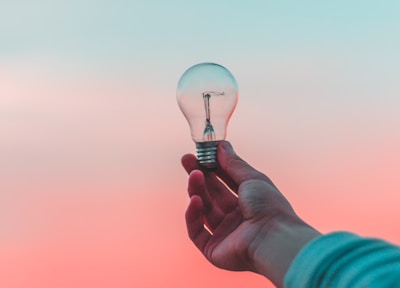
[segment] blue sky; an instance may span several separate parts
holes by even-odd
[[[176,85],[183,71],[200,62],[216,62],[228,68],[236,78],[239,88],[239,103],[228,128],[228,138],[242,157],[272,178],[303,218],[322,231],[346,229],[399,242],[398,224],[400,121],[400,1],[230,1],[72,0],[66,1],[0,0],[0,213],[0,266],[7,276],[6,283],[13,283],[16,274],[24,287],[37,281],[39,287],[50,287],[70,279],[65,285],[77,287],[84,282],[108,288],[118,280],[121,287],[187,287],[187,279],[196,287],[266,287],[266,279],[216,270],[204,261],[187,238],[183,217],[186,206],[186,175],[178,162],[182,154],[195,151],[188,126],[176,103]],[[154,259],[158,259],[157,276],[153,275]],[[109,285],[98,274],[110,280]]]
[[[240,1],[72,1],[12,1],[2,4],[1,21],[1,57],[22,54],[53,54],[68,57],[79,56],[106,58],[130,57],[162,60],[163,56],[176,59],[191,57],[225,57],[233,57],[257,51],[259,53],[284,49],[309,50],[349,47],[368,49],[372,46],[386,45],[388,50],[399,46],[398,34],[400,27],[398,16],[400,5],[397,1],[330,1],[249,1],[245,3]]]

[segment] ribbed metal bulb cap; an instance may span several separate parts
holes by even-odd
[[[198,162],[202,167],[209,169],[214,169],[218,166],[217,157],[217,148],[219,141],[210,141],[208,142],[196,142],[196,147]]]

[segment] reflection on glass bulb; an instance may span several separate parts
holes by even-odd
[[[226,136],[226,128],[229,120],[236,106],[238,97],[238,89],[236,81],[233,75],[223,66],[213,63],[201,63],[191,67],[183,74],[178,83],[177,92],[177,98],[179,106],[190,126],[192,138],[196,144],[198,161],[204,167],[209,168],[213,168],[217,167],[216,151],[219,141],[224,140]]]

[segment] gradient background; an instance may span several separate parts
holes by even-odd
[[[187,124],[176,103],[175,92],[178,79],[188,67],[199,62],[212,61],[224,65],[236,76],[240,89],[239,104],[230,124],[228,137],[239,154],[254,166],[270,176],[304,219],[321,231],[350,230],[362,235],[381,237],[400,244],[399,212],[400,192],[400,80],[400,1],[394,1],[151,1],[94,0],[46,1],[14,0],[0,2],[0,287],[36,287],[270,287],[269,281],[257,275],[222,271],[208,264],[188,239],[185,228],[184,213],[188,200],[186,194],[186,175],[180,165],[180,156],[195,150]]]

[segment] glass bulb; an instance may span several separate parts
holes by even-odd
[[[177,100],[180,108],[189,123],[192,139],[196,143],[198,163],[205,168],[217,168],[217,163],[216,151],[218,143],[226,138],[226,131],[229,120],[236,106],[238,98],[238,87],[234,76],[223,66],[213,63],[201,63],[191,67],[185,71],[178,82],[177,93]]]

